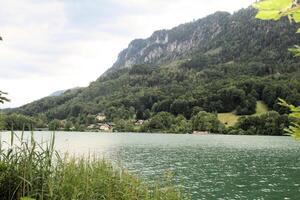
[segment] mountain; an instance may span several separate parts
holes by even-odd
[[[72,88],[67,90],[59,90],[54,92],[49,95],[49,97],[55,97],[63,95],[64,93],[68,91],[70,94],[71,90],[72,92],[82,89],[79,87],[74,87],[76,88]]]
[[[120,53],[117,60],[113,66],[108,70],[106,74],[113,71],[139,64],[159,64],[183,58],[198,50],[208,51],[212,43],[217,39],[219,35],[222,35],[224,30],[223,27],[225,25],[226,21],[231,15],[226,12],[217,12],[214,14],[190,23],[180,25],[170,30],[162,30],[154,32],[148,39],[137,39],[132,41],[127,48]]]
[[[188,119],[201,110],[220,113],[233,112],[240,115],[251,114],[255,112],[256,101],[263,101],[270,110],[274,110],[283,115],[288,111],[277,104],[278,97],[283,98],[296,105],[300,105],[300,62],[287,49],[299,41],[299,36],[295,34],[298,27],[285,19],[276,22],[272,21],[263,21],[255,19],[256,10],[249,8],[231,14],[224,12],[218,12],[196,21],[180,25],[170,30],[162,30],[154,32],[149,38],[133,40],[126,49],[120,53],[117,60],[110,69],[87,87],[64,92],[63,95],[48,97],[23,106],[12,111],[32,116],[43,116],[49,121],[56,119],[66,119],[78,124],[89,124],[93,120],[89,117],[98,113],[105,113],[107,120],[113,121],[117,119],[129,120],[134,119],[149,119],[162,111],[177,116],[182,115]]]
[[[55,92],[54,92],[49,95],[49,96],[53,97],[54,96],[59,96],[63,94],[66,90],[60,90]]]
[[[279,29],[276,30],[275,27],[279,28],[279,25],[269,21],[259,21],[253,18],[255,11],[250,8],[240,11],[232,15],[226,12],[218,12],[196,21],[180,25],[170,30],[165,30],[155,31],[148,39],[137,39],[132,41],[127,48],[120,53],[117,60],[114,64],[105,74],[124,68],[139,64],[152,64],[157,65],[187,57],[196,52],[200,52],[211,55],[223,51],[231,50],[228,56],[222,59],[232,60],[241,59],[250,55],[243,55],[250,53],[255,56],[259,56],[261,48],[281,46],[281,49],[285,50],[285,48],[293,44],[296,40],[295,31],[287,21],[281,24],[282,28],[289,29],[286,33]],[[282,35],[288,36],[288,38],[280,37]]]

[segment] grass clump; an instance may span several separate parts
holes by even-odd
[[[99,200],[178,200],[183,198],[178,191],[168,184],[160,187],[156,186],[150,187],[156,189],[149,189],[149,187],[136,178],[130,175],[126,171],[115,170],[111,164],[104,160],[96,157],[80,158],[61,157],[54,149],[54,135],[49,144],[39,144],[35,142],[33,138],[29,141],[24,141],[23,136],[19,137],[12,133],[11,138],[11,143],[4,148],[0,148],[0,199],[5,200]],[[14,138],[17,138],[17,144],[14,144]]]

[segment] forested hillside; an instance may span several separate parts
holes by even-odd
[[[255,20],[255,10],[248,8],[239,11],[233,14],[218,12],[205,18],[169,30],[157,31],[149,39],[141,39],[132,41],[128,48],[121,52],[118,59],[113,67],[86,88],[70,90],[59,96],[47,97],[8,112],[32,116],[41,119],[47,124],[56,120],[64,120],[78,127],[85,126],[95,123],[95,116],[99,113],[105,114],[107,122],[115,122],[117,131],[154,131],[177,132],[207,131],[218,133],[270,134],[277,135],[283,134],[283,128],[287,126],[290,120],[287,115],[288,110],[278,105],[278,98],[282,98],[295,105],[300,105],[300,65],[299,58],[295,58],[287,49],[299,41],[300,37],[295,34],[297,27],[285,19],[278,22]],[[217,119],[217,113],[231,113],[242,116],[234,127],[228,128]],[[258,101],[264,102],[271,112],[254,115]],[[139,120],[147,120],[137,129],[130,121]]]

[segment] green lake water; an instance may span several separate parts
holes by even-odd
[[[289,137],[245,136],[205,135],[143,134],[121,133],[117,134],[97,133],[68,133],[58,132],[56,135],[56,149],[61,152],[69,152],[69,154],[80,155],[96,154],[107,158],[116,164],[121,166],[149,183],[156,182],[168,173],[172,173],[172,180],[174,184],[184,189],[187,193],[191,194],[193,200],[204,199],[217,199],[221,200],[226,199],[255,199],[260,200],[265,199],[270,200],[283,199],[300,200],[300,142],[295,141]],[[37,141],[47,141],[51,132],[36,132],[35,137]],[[9,141],[9,133],[2,133],[2,141]]]

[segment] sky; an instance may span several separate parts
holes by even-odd
[[[49,95],[55,91],[78,87],[86,87],[114,64],[120,51],[128,46],[131,40],[138,38],[148,38],[155,30],[169,29],[180,24],[188,22],[204,17],[217,11],[227,11],[232,13],[242,8],[248,7],[255,0],[132,0],[4,0],[0,0],[0,35],[3,39],[0,43],[0,90],[7,92],[12,102],[0,105],[0,108],[17,107]]]

